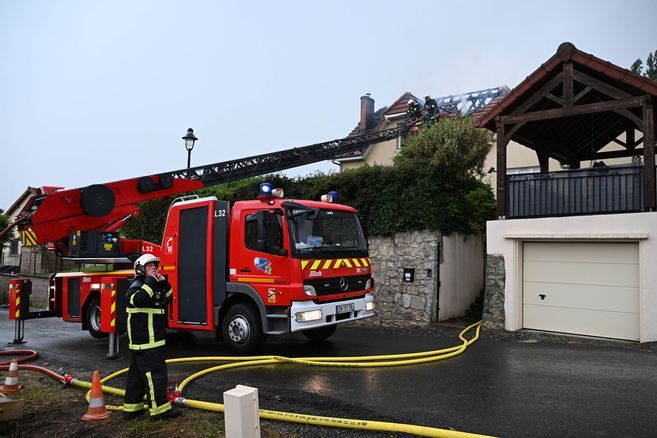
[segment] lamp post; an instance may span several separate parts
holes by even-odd
[[[182,137],[185,143],[185,147],[188,153],[187,167],[189,170],[191,163],[191,154],[193,147],[194,149],[195,141],[199,139],[198,138],[194,136],[193,128],[189,128],[186,135]]]

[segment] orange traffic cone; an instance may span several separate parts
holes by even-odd
[[[82,418],[83,420],[90,421],[104,420],[110,416],[110,412],[106,410],[103,395],[100,379],[99,371],[94,371],[93,376],[91,393],[87,413]]]
[[[12,360],[9,369],[5,382],[0,392],[7,394],[16,392],[21,391],[22,387],[18,385],[18,365],[16,360]]]

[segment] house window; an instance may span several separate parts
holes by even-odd
[[[396,149],[398,150],[402,148],[403,147],[402,142],[402,137],[400,134],[396,139]],[[400,122],[396,124],[396,126],[397,128],[402,126],[404,122]]]
[[[12,255],[18,255],[18,240],[11,240],[10,243],[10,249],[9,254]]]

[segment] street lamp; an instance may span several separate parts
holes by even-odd
[[[193,128],[189,128],[186,135],[181,138],[185,141],[185,147],[188,152],[188,156],[187,167],[189,170],[191,163],[191,154],[193,147],[194,149],[195,141],[199,139],[198,138],[194,136]]]

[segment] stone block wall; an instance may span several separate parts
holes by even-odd
[[[425,326],[435,320],[437,301],[437,271],[440,261],[441,233],[429,231],[399,233],[390,237],[375,236],[370,238],[370,253],[373,277],[376,285],[375,301],[377,317],[362,321],[365,324],[391,327]],[[414,281],[410,283],[403,281],[403,268],[414,268]]]
[[[504,301],[505,275],[506,275],[504,261],[504,256],[500,254],[488,254],[486,261],[486,275],[484,304],[483,319],[485,327],[490,328],[503,330],[505,319]]]
[[[26,275],[14,276],[0,274],[0,305],[8,305],[9,287],[9,281],[16,278],[29,278],[32,282],[32,293],[30,297],[30,305],[31,309],[43,309],[47,308],[48,279],[43,277],[24,276]]]

